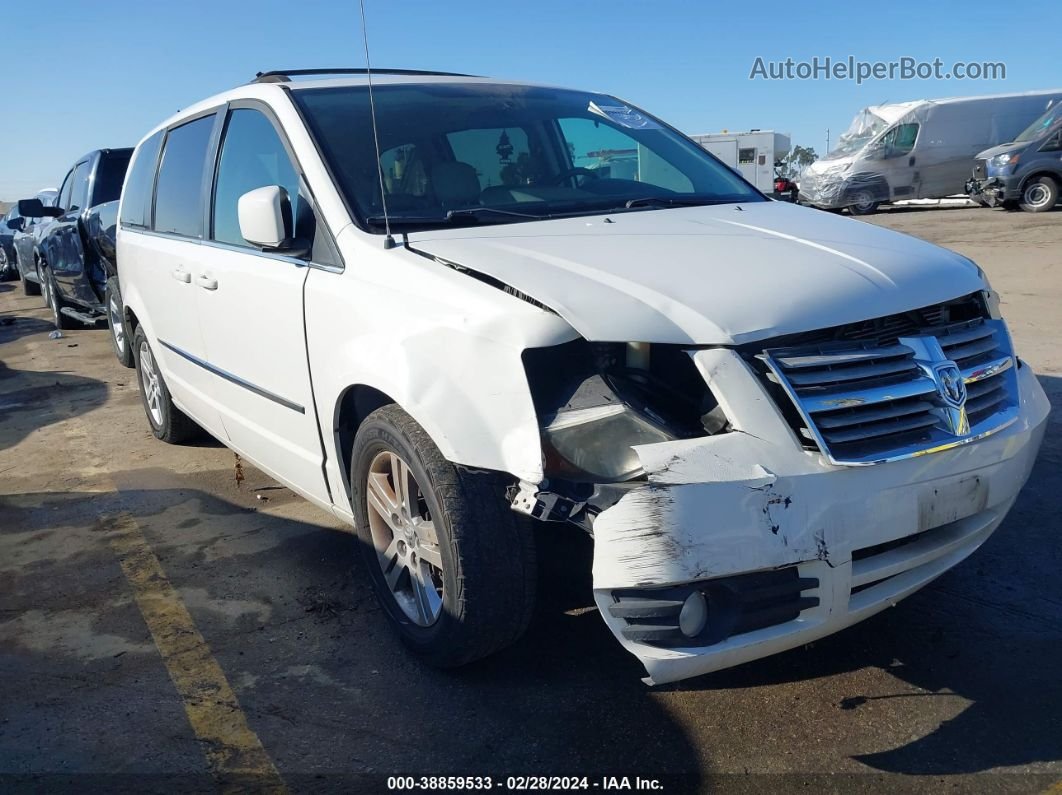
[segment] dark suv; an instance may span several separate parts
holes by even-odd
[[[38,198],[19,201],[18,208],[22,216],[45,219],[35,236],[32,266],[23,263],[23,275],[26,280],[39,283],[59,328],[67,328],[76,323],[92,324],[105,319],[108,284],[117,287],[117,272],[109,253],[113,251],[113,226],[124,177],[132,152],[131,148],[96,150],[79,159],[64,178],[55,207],[45,206]]]

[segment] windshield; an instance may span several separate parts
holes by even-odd
[[[572,91],[511,85],[434,83],[374,86],[384,198],[392,227],[403,232],[455,224],[506,223],[582,214],[762,200],[766,199],[700,147],[649,116],[613,97]],[[377,170],[368,91],[362,86],[300,89],[291,92],[341,191],[358,220],[370,231],[382,232],[384,204]]]
[[[839,136],[836,147],[825,156],[823,160],[835,159],[851,155],[859,151],[874,138],[887,128],[888,123],[869,109],[861,110],[854,118],[847,131]]]
[[[1048,131],[1062,120],[1062,101],[1054,105],[1020,134],[1015,140],[1015,142],[1026,142],[1036,140],[1045,135]]]

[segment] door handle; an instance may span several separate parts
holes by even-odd
[[[912,155],[909,159],[909,166],[914,166],[916,161],[916,157]]]
[[[180,268],[175,268],[171,273],[172,277],[177,280],[186,283],[191,283],[191,273]]]
[[[198,275],[196,281],[199,287],[209,290],[216,290],[218,287],[218,283],[217,279],[204,275]]]

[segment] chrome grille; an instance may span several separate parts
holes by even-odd
[[[766,350],[758,356],[766,365],[768,378],[780,387],[797,408],[799,433],[811,445],[815,445],[836,464],[870,464],[919,454],[972,441],[1009,424],[1016,416],[1017,388],[1009,337],[1002,321],[978,319],[924,328],[913,334],[903,332],[886,340],[823,342]]]

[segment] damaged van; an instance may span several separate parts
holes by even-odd
[[[593,590],[600,617],[656,683],[675,681],[796,647],[862,620],[906,597],[972,553],[1001,523],[1029,474],[1044,432],[1049,404],[1030,367],[1018,359],[996,296],[979,266],[958,254],[891,231],[768,199],[691,140],[625,101],[602,94],[447,74],[345,70],[335,73],[274,72],[186,109],[150,132],[137,147],[121,200],[117,247],[125,315],[147,420],[156,437],[175,444],[203,429],[284,484],[356,528],[361,557],[389,621],[414,653],[434,665],[459,666],[515,642],[529,622],[536,594],[534,522],[558,522],[594,538]]]
[[[854,216],[874,213],[880,204],[900,200],[940,198],[962,193],[979,151],[1010,141],[1051,104],[1062,100],[1062,90],[1008,94],[906,102],[867,107],[856,115],[847,131],[839,137],[837,146],[827,155],[804,169],[799,180],[801,201],[823,209],[847,208]]]

